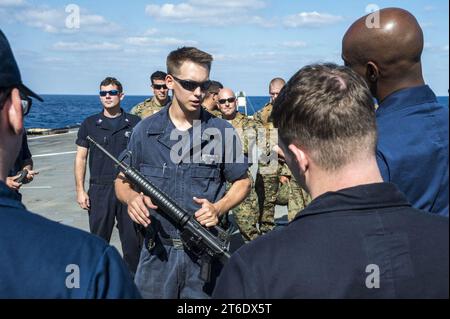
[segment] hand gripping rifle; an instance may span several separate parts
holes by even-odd
[[[201,259],[203,262],[200,277],[207,281],[209,280],[210,272],[210,262],[212,258],[217,258],[221,263],[225,264],[230,257],[228,250],[229,240],[227,233],[218,226],[213,227],[209,230],[202,226],[198,221],[166,194],[159,189],[136,169],[117,159],[89,136],[86,138],[106,155],[113,160],[120,170],[131,183],[145,195],[151,197],[153,203],[158,206],[159,210],[163,213],[163,217],[172,221],[177,228],[181,231],[181,239],[185,248]]]

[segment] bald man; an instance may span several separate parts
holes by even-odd
[[[258,171],[255,184],[259,204],[260,216],[259,226],[261,234],[264,234],[272,230],[275,226],[275,204],[276,206],[280,185],[279,174],[281,167],[279,164],[275,171],[271,169],[264,173],[264,168],[269,168],[271,163],[259,163]],[[278,95],[285,84],[285,80],[281,78],[275,78],[270,81],[269,87],[270,101],[259,111],[254,114],[254,119],[264,127],[268,131],[274,129],[273,123],[270,116],[272,112],[273,104]],[[268,140],[270,137],[268,134],[267,136]]]
[[[384,181],[395,183],[414,207],[436,214],[448,216],[449,195],[448,138],[449,116],[448,107],[439,104],[434,93],[425,83],[422,73],[421,57],[424,42],[423,33],[415,17],[407,11],[399,8],[387,8],[379,11],[380,23],[379,28],[369,28],[366,24],[367,15],[352,24],[344,36],[342,43],[342,57],[346,65],[365,78],[373,95],[378,101],[379,107],[376,112],[379,135],[377,150],[377,159]]]
[[[251,152],[249,142],[249,133],[256,133],[260,124],[241,113],[237,111],[237,100],[234,92],[229,88],[223,88],[218,93],[218,107],[221,114],[221,118],[229,122],[237,131],[242,142],[244,154],[248,157],[249,152]],[[260,234],[257,225],[259,221],[258,199],[255,191],[253,178],[251,172],[247,171],[252,183],[251,191],[245,200],[239,205],[233,209],[233,215],[242,236],[245,241],[249,241],[257,238]],[[228,189],[231,184],[227,184],[227,191]]]
[[[273,104],[278,95],[285,84],[286,83],[284,79],[278,77],[271,80],[269,87],[270,101],[259,111],[254,114],[254,118],[259,121],[267,128],[273,128],[273,124],[271,127],[272,120],[271,122],[270,116],[272,112]]]

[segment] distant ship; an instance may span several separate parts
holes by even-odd
[[[253,116],[252,116],[255,112],[255,110],[249,98],[248,100],[245,91],[238,91],[240,92],[236,92],[237,102],[237,111],[251,118],[253,118]],[[248,108],[249,106],[252,112],[251,115],[249,115]]]

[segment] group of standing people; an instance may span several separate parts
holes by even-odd
[[[103,111],[86,119],[78,131],[75,170],[78,204],[89,212],[90,231],[108,241],[117,220],[127,272],[116,251],[102,241],[64,226],[56,225],[37,216],[29,217],[15,194],[0,183],[1,226],[8,224],[11,238],[20,223],[36,225],[26,233],[22,245],[36,236],[36,228],[45,229],[44,244],[34,251],[33,261],[47,265],[53,257],[55,272],[70,259],[57,253],[75,242],[79,249],[71,248],[71,262],[79,260],[83,268],[83,297],[206,298],[323,298],[448,298],[448,108],[439,104],[434,94],[423,80],[420,59],[423,48],[423,34],[414,16],[402,9],[391,8],[380,10],[380,28],[367,28],[364,16],[350,27],[342,40],[342,55],[345,65],[316,64],[303,67],[286,84],[282,78],[274,78],[269,85],[270,102],[251,119],[238,112],[234,92],[209,78],[213,57],[197,48],[185,47],[170,52],[166,60],[167,72],[155,72],[151,77],[154,96],[133,108],[129,115],[119,105],[124,96],[122,84],[111,76],[101,82],[99,95]],[[158,207],[113,166],[113,162],[88,141],[88,136],[138,170],[191,214],[204,228],[219,225],[231,210],[242,235],[249,242],[235,252],[226,266],[212,262],[212,277],[205,281],[200,274],[205,261],[185,249],[179,230],[158,212]],[[5,180],[16,152],[2,151],[18,144],[23,126],[19,92],[32,97],[39,97],[24,87],[6,38],[1,33],[0,58],[10,61],[0,71],[14,75],[0,78],[0,105],[0,156],[0,180]],[[264,129],[267,142],[263,148],[263,158],[270,159],[274,152],[278,153],[274,170],[271,161],[258,161],[256,179],[250,170],[252,145],[241,132],[246,129]],[[287,203],[290,223],[281,230],[273,230],[275,204]],[[51,278],[47,272],[48,283],[56,296],[76,297],[59,275]],[[14,290],[13,296],[48,296],[52,290],[40,293],[38,286],[27,281],[28,291]],[[217,144],[217,135],[224,138],[230,130],[238,139]],[[14,252],[6,250],[1,265],[14,262]],[[89,190],[84,187],[88,154],[90,171]],[[271,131],[276,129],[279,135],[273,144]],[[22,266],[18,271],[27,274],[27,266]],[[11,270],[0,268],[6,276]]]

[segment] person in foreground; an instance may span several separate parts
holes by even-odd
[[[292,77],[275,102],[272,115],[275,125],[279,130],[280,146],[286,161],[297,181],[310,192],[313,200],[284,230],[276,230],[244,246],[233,255],[218,280],[213,297],[220,298],[448,298],[449,294],[449,227],[448,218],[424,213],[412,206],[394,184],[383,182],[375,156],[377,139],[374,102],[367,86],[362,78],[348,68],[331,64],[306,66]]]
[[[21,96],[41,98],[23,85],[18,67],[6,38],[0,29],[0,235],[0,298],[139,298],[140,296],[128,270],[117,251],[101,239],[79,230],[59,224],[29,212],[21,202],[16,192],[7,187],[5,183],[9,171],[13,166],[21,147],[23,128],[23,114],[27,113],[31,104],[21,100]]]
[[[238,160],[243,151],[240,145],[235,147],[232,140],[226,138],[225,131],[236,137],[233,127],[225,121],[215,117],[202,108],[202,104],[205,93],[210,84],[209,76],[213,57],[209,54],[194,47],[183,47],[171,52],[167,58],[167,70],[166,85],[173,93],[172,103],[157,113],[140,122],[134,129],[127,148],[133,156],[126,159],[132,166],[136,168],[157,187],[172,198],[204,227],[217,226],[219,217],[241,203],[249,193],[251,184],[247,174],[248,165],[242,155],[243,162]],[[137,192],[122,172],[115,181],[117,198],[128,206],[128,213],[133,221],[145,227],[145,237],[135,278],[136,283],[142,296],[147,299],[187,299],[208,298],[212,292],[216,277],[221,267],[211,262],[211,281],[206,281],[199,277],[204,261],[184,248],[180,232],[171,220],[164,217],[149,197]],[[227,182],[232,184],[228,192],[224,195]]]
[[[407,11],[399,8],[387,8],[379,11],[380,21],[380,28],[368,28],[365,23],[367,16],[363,17],[354,22],[345,35],[342,42],[342,57],[345,63],[365,79],[373,95],[378,101],[379,106],[376,113],[378,132],[377,160],[384,181],[391,182],[397,185],[414,207],[430,213],[448,216],[449,206],[449,108],[439,103],[431,88],[425,83],[422,71],[421,55],[424,47],[424,37],[421,27],[413,15]]]

